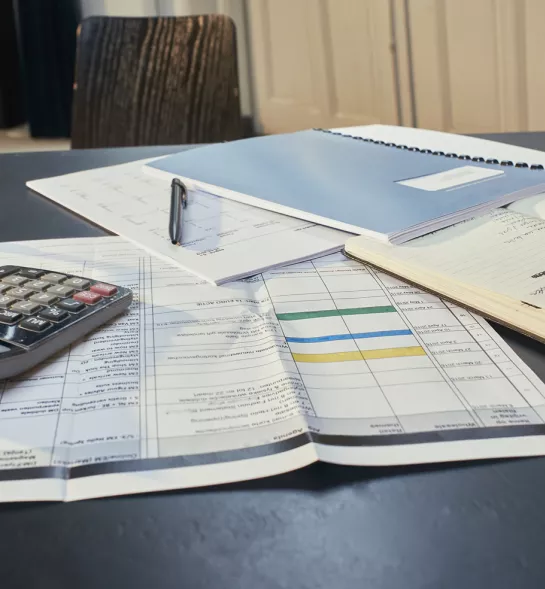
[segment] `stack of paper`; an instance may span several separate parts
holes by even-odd
[[[301,220],[216,197],[201,191],[192,191],[189,196],[189,204],[183,217],[182,248],[171,244],[168,234],[170,199],[170,180],[154,178],[143,172],[143,166],[149,159],[135,162],[28,182],[29,187],[63,206],[146,249],[212,283],[220,284],[276,267],[340,250],[349,234]]]
[[[545,454],[545,386],[482,317],[346,257],[338,251],[348,237],[346,233],[196,191],[191,193],[183,230],[184,247],[173,246],[168,239],[170,182],[142,172],[147,160],[28,183],[31,188],[123,237],[0,244],[1,263],[41,267],[131,287],[135,295],[131,311],[21,378],[0,383],[0,501],[69,500],[216,484],[268,476],[302,467],[318,460],[349,465],[388,465]],[[441,149],[446,134],[375,126],[345,131],[351,135],[366,133],[376,139]],[[490,226],[500,224],[523,242],[541,243],[540,232],[510,221],[519,213],[495,211],[486,222],[469,221],[475,243],[490,238]],[[486,153],[487,142],[467,138],[471,155],[537,161],[530,156]],[[530,291],[528,283],[505,276],[506,287],[540,302],[544,294]],[[426,245],[404,262],[412,262],[422,254],[439,268],[443,259]],[[469,272],[452,253],[451,265],[459,273]],[[519,210],[542,206],[536,199],[518,204]],[[527,269],[537,274],[535,260],[525,260]],[[483,247],[482,264],[491,260]]]

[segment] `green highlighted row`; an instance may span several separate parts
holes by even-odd
[[[307,319],[340,316],[383,313],[389,313],[396,312],[396,309],[392,306],[377,306],[373,307],[339,309],[316,311],[303,312],[285,313],[276,314],[278,319],[284,321],[289,321]]]

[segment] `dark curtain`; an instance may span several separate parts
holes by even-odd
[[[35,137],[70,137],[72,90],[74,75],[76,43],[76,33],[80,15],[78,0],[14,0],[21,52],[27,118],[30,126],[31,135]]]
[[[24,122],[24,114],[21,79],[19,65],[19,60],[15,22],[15,18],[12,1],[0,0],[0,128],[5,128],[15,126]]]

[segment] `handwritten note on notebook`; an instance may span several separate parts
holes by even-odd
[[[346,233],[200,192],[190,192],[188,206],[184,213],[182,247],[172,245],[168,237],[170,187],[169,180],[151,177],[142,172],[142,164],[151,160],[143,160],[130,163],[28,182],[30,188],[82,216],[197,275],[210,282],[217,284],[256,274],[265,270],[317,256],[339,251],[348,237]]]
[[[467,284],[472,284],[491,291],[540,306],[545,306],[545,221],[505,209],[498,209],[488,214],[423,237],[400,246],[391,246],[366,239],[366,250],[384,254],[401,261],[409,261],[427,271],[432,271]]]

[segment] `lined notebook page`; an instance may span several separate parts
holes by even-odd
[[[448,277],[540,306],[545,306],[545,220],[534,218],[504,209],[497,209],[491,213],[417,239],[400,246],[393,246],[362,238],[360,242],[363,251],[373,252],[415,265]]]

